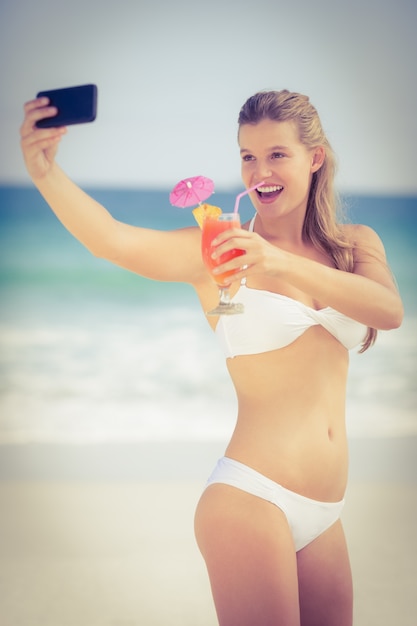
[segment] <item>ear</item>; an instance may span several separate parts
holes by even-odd
[[[314,151],[312,155],[311,168],[311,172],[313,173],[319,170],[323,164],[326,156],[325,150],[323,146],[318,146]]]

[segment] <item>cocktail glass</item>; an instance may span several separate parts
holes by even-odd
[[[213,274],[213,269],[222,264],[236,257],[244,254],[244,250],[234,249],[222,254],[218,259],[213,259],[211,255],[214,249],[211,243],[216,236],[228,229],[240,227],[240,218],[238,212],[232,213],[225,213],[215,216],[208,216],[204,219],[202,231],[202,255],[205,264],[219,288],[219,304],[212,310],[207,312],[207,315],[227,315],[243,313],[244,309],[243,304],[231,302],[231,298],[229,288],[230,284],[227,284],[227,279],[235,274],[236,270],[230,270],[220,274]]]

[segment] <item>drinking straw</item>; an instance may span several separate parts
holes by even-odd
[[[254,190],[258,187],[264,184],[265,181],[261,181],[261,182],[247,189],[241,193],[237,195],[234,208],[234,213],[237,213],[238,211],[239,202],[241,198],[242,197],[247,194]]]

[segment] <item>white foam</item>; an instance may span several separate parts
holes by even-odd
[[[204,440],[228,437],[233,429],[236,411],[236,402],[223,357],[199,311],[176,308],[133,310],[117,323],[112,316],[92,316],[77,326],[57,323],[46,325],[38,321],[30,326],[17,321],[0,327],[0,443],[41,442],[79,443],[190,439]],[[389,436],[417,434],[415,371],[417,347],[416,319],[408,319],[401,329],[381,334],[375,347],[362,355],[352,353],[348,392],[347,425],[349,434],[356,436]]]

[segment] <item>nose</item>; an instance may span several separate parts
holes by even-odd
[[[257,164],[256,171],[256,175],[258,180],[264,180],[268,178],[272,175],[272,169],[270,163],[265,161],[258,160],[256,166]]]

